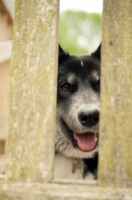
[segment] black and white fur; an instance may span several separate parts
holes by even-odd
[[[99,117],[100,103],[99,99],[100,89],[100,53],[101,45],[93,54],[79,57],[67,54],[59,46],[58,71],[58,77],[57,100],[57,123],[55,145],[55,162],[54,177],[57,178],[82,179],[97,179],[98,148],[99,126]],[[96,134],[97,141],[95,146],[92,150],[88,151],[84,151],[80,149],[76,140],[73,133],[82,134]],[[77,168],[73,174],[73,166],[76,161],[80,163],[81,168],[75,167]]]

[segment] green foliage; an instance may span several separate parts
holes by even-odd
[[[94,13],[90,14],[83,11],[76,11],[76,12],[68,10],[60,15],[60,19],[59,36],[59,41],[61,46],[67,51],[71,54],[78,55],[88,54],[96,48],[100,42],[101,38],[101,15],[96,13]]]

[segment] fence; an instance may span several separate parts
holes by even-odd
[[[7,9],[4,3],[6,2],[3,0],[1,0],[0,3],[0,173],[3,173],[4,171],[4,161],[3,163],[4,158],[5,146],[5,141],[7,136],[8,118],[8,98],[9,80],[9,70],[10,66],[11,50],[11,45],[12,31],[13,23],[12,19],[11,10]]]
[[[29,1],[23,0],[21,1],[16,1],[12,61],[10,86],[9,127],[6,154],[6,173],[3,179],[0,183],[0,199],[4,200],[9,199],[17,199],[26,200],[33,199],[62,200],[71,199],[106,200],[111,199],[128,200],[132,199],[132,166],[131,154],[132,150],[131,123],[131,110],[132,106],[131,95],[132,69],[131,71],[132,51],[132,25],[131,27],[132,19],[131,10],[132,4],[132,0],[104,0],[103,25],[102,58],[101,91],[101,111],[100,134],[99,178],[97,182],[88,181],[57,180],[53,180],[54,148],[55,116],[56,96],[56,91],[54,88],[56,84],[57,65],[58,33],[58,13],[59,4],[58,0],[53,0]]]

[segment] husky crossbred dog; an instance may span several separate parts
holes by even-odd
[[[57,178],[82,179],[96,179],[97,177],[98,144],[99,132],[99,116],[100,104],[99,100],[100,86],[100,53],[101,45],[97,50],[89,56],[83,56],[77,57],[64,52],[61,47],[59,47],[58,70],[57,109],[57,123],[55,145],[55,162],[54,177]]]

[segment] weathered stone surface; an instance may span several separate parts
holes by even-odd
[[[125,0],[105,0],[104,3],[103,26],[102,58],[102,74],[101,81],[102,85],[101,92],[101,116],[100,131],[101,135],[100,140],[100,153],[99,176],[99,183],[102,185],[113,186],[128,187],[132,187],[132,131],[131,122],[132,124],[132,118],[131,114],[132,106],[132,8],[132,0],[123,1]]]
[[[87,185],[81,184],[75,184],[75,183],[71,185],[71,183],[67,184],[63,182],[57,183],[44,184],[36,183],[24,183],[16,182],[18,183],[13,182],[11,183],[7,182],[3,184],[0,184],[0,199],[5,200],[19,200],[17,199],[24,200],[75,200],[131,200],[132,198],[132,190],[130,189],[113,188],[107,187],[100,187],[88,184]]]
[[[32,1],[23,0],[21,1],[16,1],[13,40],[12,63],[11,72],[10,99],[9,108],[10,112],[9,119],[9,134],[7,148],[7,177],[14,179],[20,179],[24,180],[27,179],[32,180],[51,179],[52,175],[54,148],[54,141],[56,110],[56,93],[57,65],[58,36],[57,32],[58,22],[58,0],[30,0]]]

